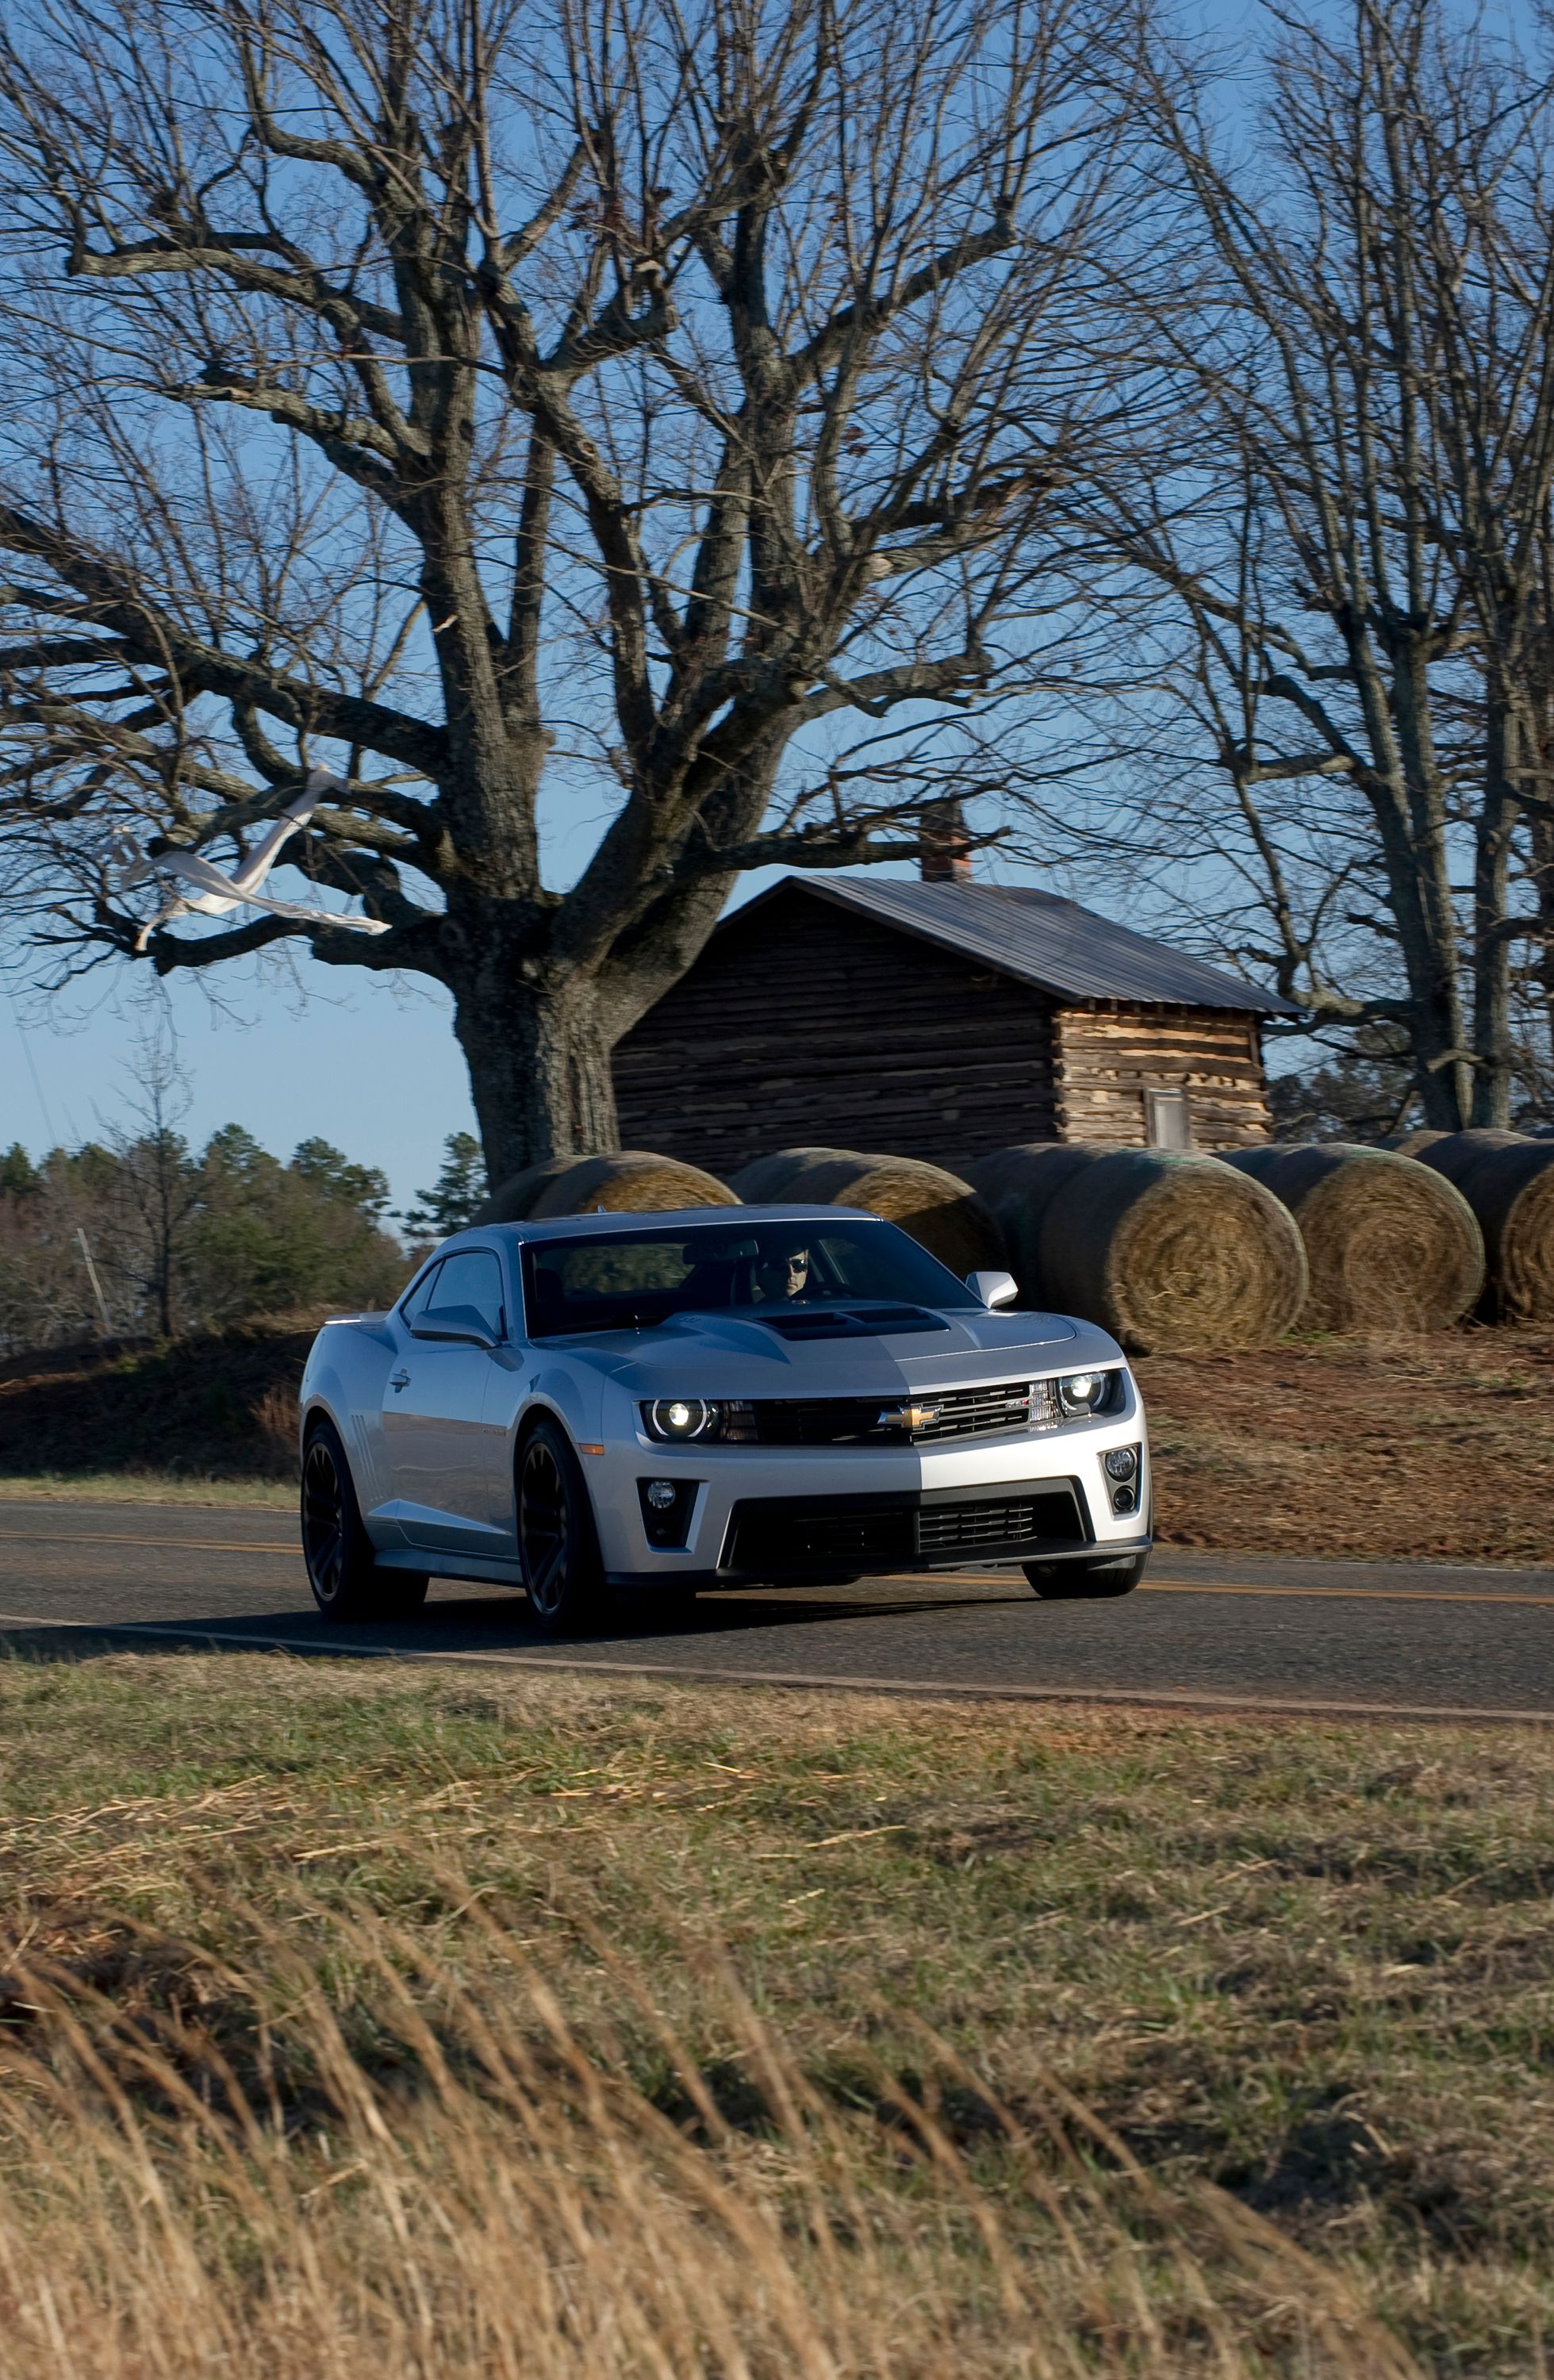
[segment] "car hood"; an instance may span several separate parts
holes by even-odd
[[[931,1328],[793,1342],[759,1321],[716,1312],[680,1315],[655,1330],[588,1334],[546,1342],[547,1347],[607,1373],[635,1398],[682,1394],[753,1399],[817,1395],[891,1394],[913,1387],[970,1385],[1075,1368],[1121,1357],[1115,1342],[1093,1326],[1052,1314],[935,1313]]]

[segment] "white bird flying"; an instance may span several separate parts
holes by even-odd
[[[124,828],[115,829],[103,848],[115,873],[114,890],[123,892],[148,881],[156,883],[171,895],[163,908],[139,929],[134,949],[143,952],[153,930],[188,912],[219,917],[245,905],[278,917],[377,935],[391,929],[383,921],[279,901],[261,890],[289,838],[309,823],[320,801],[329,793],[346,794],[348,789],[328,771],[315,768],[309,773],[304,793],[282,812],[237,870],[228,875],[197,854],[170,845],[148,854]]]

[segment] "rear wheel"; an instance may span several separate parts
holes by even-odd
[[[581,1633],[598,1624],[604,1611],[604,1582],[592,1511],[576,1455],[559,1426],[541,1419],[527,1439],[519,1455],[516,1500],[518,1549],[526,1590],[534,1620],[545,1633],[559,1635]]]
[[[322,1615],[332,1623],[412,1618],[423,1605],[429,1585],[427,1575],[380,1568],[364,1524],[342,1442],[331,1423],[320,1422],[311,1430],[305,1447],[301,1492],[301,1534],[305,1562],[314,1600]]]
[[[1098,1599],[1119,1597],[1135,1589],[1144,1575],[1148,1555],[1140,1555],[1117,1560],[1089,1564],[1061,1562],[1024,1564],[1026,1578],[1040,1598],[1051,1600]]]

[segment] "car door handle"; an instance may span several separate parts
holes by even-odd
[[[407,1368],[402,1366],[391,1377],[389,1384],[396,1392],[403,1390],[409,1383],[411,1376]]]

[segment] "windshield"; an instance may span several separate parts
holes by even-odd
[[[884,1221],[841,1220],[819,1223],[796,1221],[651,1230],[525,1243],[522,1255],[528,1332],[531,1337],[655,1326],[682,1312],[715,1310],[764,1320],[815,1308],[907,1304],[933,1308],[975,1309],[979,1303],[955,1276],[899,1229]]]

